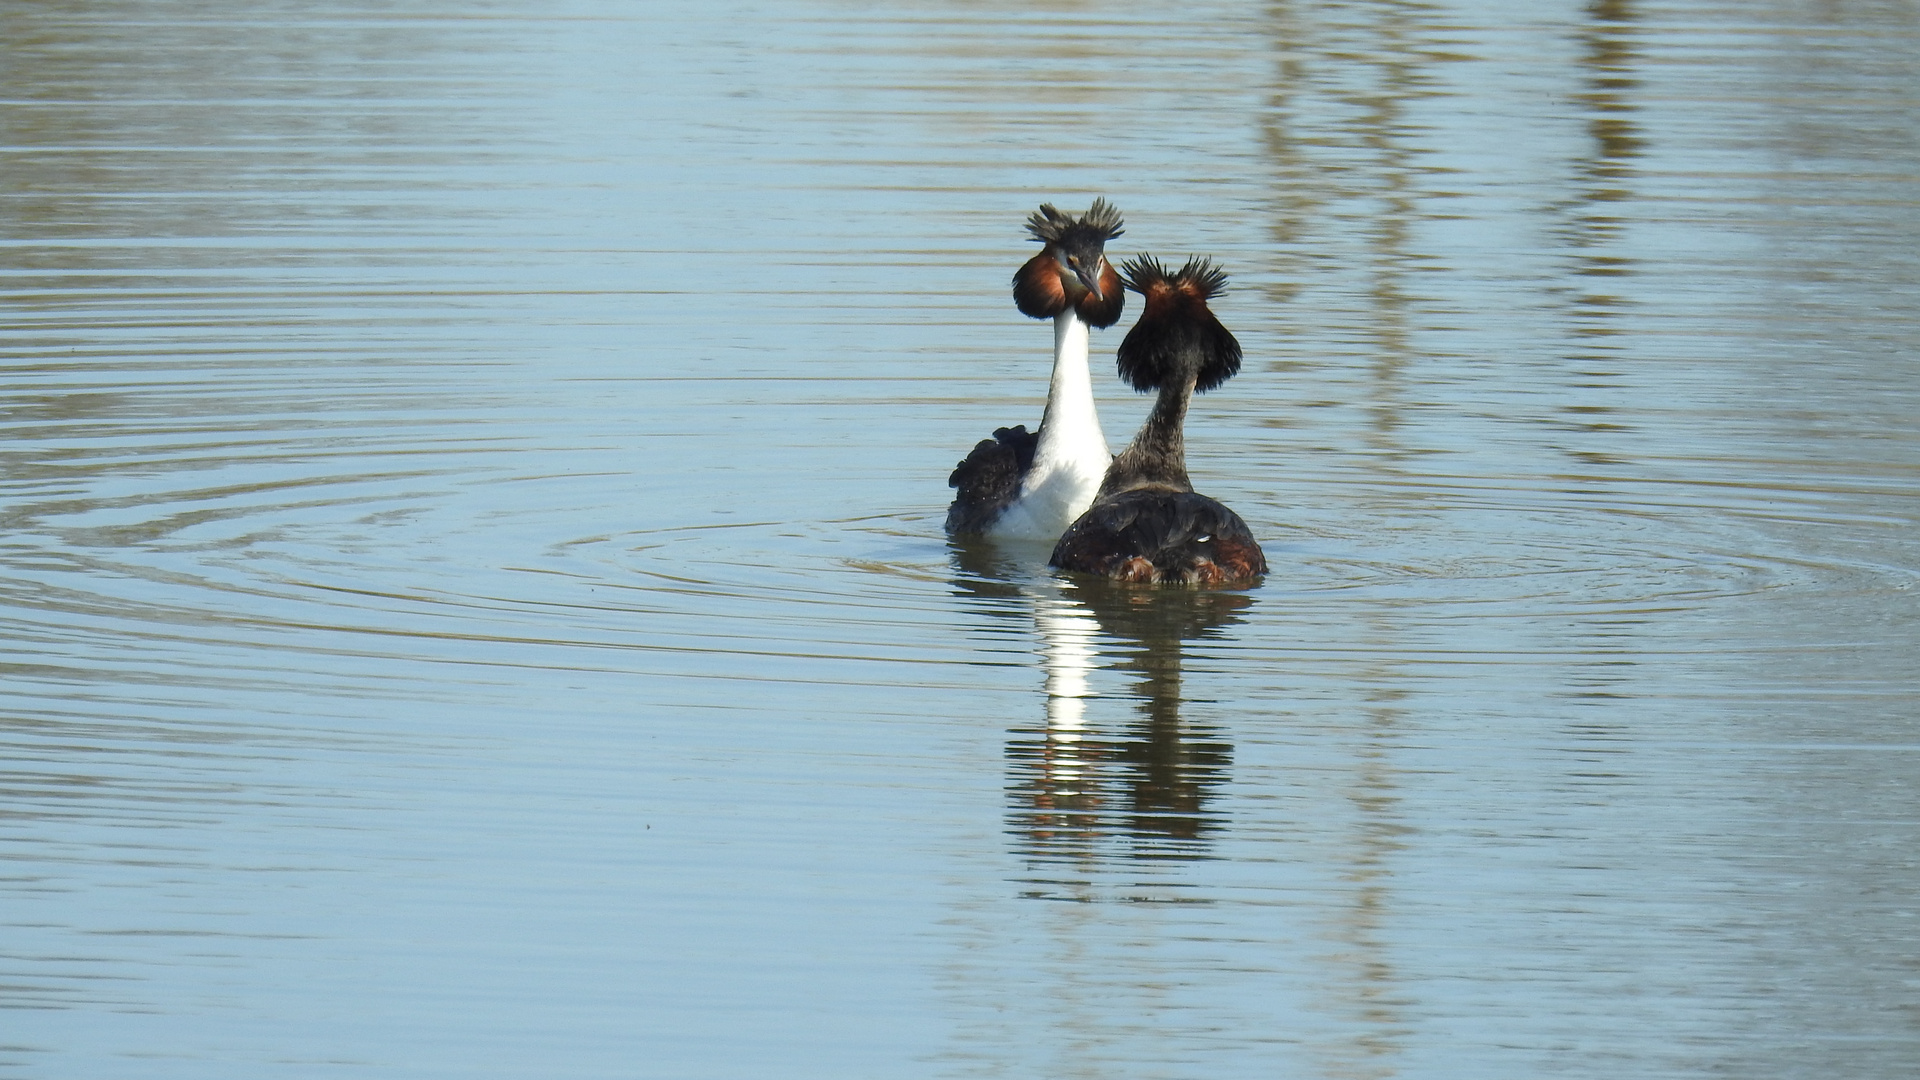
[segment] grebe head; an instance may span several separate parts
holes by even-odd
[[[1014,294],[1019,310],[1034,318],[1052,318],[1071,308],[1092,327],[1107,327],[1117,321],[1124,307],[1124,294],[1119,277],[1104,256],[1104,244],[1124,232],[1120,212],[1100,197],[1078,218],[1045,203],[1029,218],[1027,227],[1033,238],[1045,245],[1040,253],[1028,261],[1014,277]]]
[[[1168,272],[1153,256],[1144,254],[1123,264],[1125,287],[1142,294],[1144,301],[1141,317],[1117,350],[1120,377],[1140,391],[1156,390],[1166,383],[1192,378],[1197,392],[1213,389],[1237,373],[1243,356],[1240,344],[1212,313],[1207,301],[1223,293],[1228,275],[1206,258],[1192,257],[1178,271]]]

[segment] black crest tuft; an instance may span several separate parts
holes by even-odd
[[[1029,217],[1027,227],[1034,240],[1050,244],[1073,243],[1090,244],[1096,248],[1123,234],[1123,221],[1119,211],[1103,198],[1096,198],[1089,210],[1079,217],[1060,211],[1051,204],[1042,203],[1040,209]]]
[[[1213,389],[1238,372],[1243,354],[1237,339],[1215,318],[1206,301],[1223,293],[1228,275],[1206,258],[1191,258],[1177,271],[1169,273],[1153,256],[1144,254],[1123,264],[1124,286],[1142,294],[1145,299],[1141,316],[1119,347],[1117,360],[1120,377],[1140,391],[1154,390],[1171,381],[1194,377],[1197,392]]]
[[[1229,275],[1206,257],[1191,257],[1178,271],[1170,272],[1151,254],[1144,254],[1125,262],[1121,266],[1125,287],[1145,295],[1156,286],[1184,293],[1204,302],[1224,294]]]

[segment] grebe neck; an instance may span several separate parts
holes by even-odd
[[[1054,540],[1089,507],[1113,458],[1102,431],[1092,393],[1088,354],[1088,325],[1071,307],[1055,316],[1055,360],[1045,409],[1031,467],[1023,477],[1019,496],[989,531],[994,535]]]
[[[1114,461],[1103,481],[1099,494],[1103,497],[1139,487],[1153,486],[1185,491],[1192,491],[1184,459],[1184,423],[1195,386],[1197,372],[1163,381],[1152,410],[1135,439]]]
[[[1101,429],[1092,392],[1089,362],[1089,327],[1070,306],[1054,318],[1055,341],[1054,362],[1036,453],[1036,465],[1042,460],[1095,452],[1106,461],[1112,458]]]

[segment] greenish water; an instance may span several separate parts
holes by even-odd
[[[1908,1078],[1920,1060],[1920,328],[1920,11],[1911,3],[1204,3],[1191,8],[927,3],[31,3],[0,0],[0,1077],[1791,1077]],[[948,469],[994,426],[1038,421],[1052,332],[1011,307],[1024,215],[1043,199],[1078,208],[1103,193],[1128,215],[1118,253],[1211,254],[1235,276],[1217,310],[1248,351],[1242,375],[1194,404],[1189,466],[1262,537],[1275,573],[1248,593],[1115,592],[1056,579],[1038,549],[952,547],[941,533]],[[1108,439],[1122,444],[1146,410],[1108,365],[1126,321],[1093,340]]]

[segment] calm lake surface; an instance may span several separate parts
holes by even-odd
[[[1913,1077],[1920,1065],[1920,14],[1911,0],[1054,3],[37,2],[0,0],[0,812],[0,1077],[1163,1078]],[[1240,377],[1196,401],[1188,432],[1195,484],[1237,509],[1264,540],[1274,573],[1246,592],[1104,590],[1051,575],[1042,548],[949,545],[946,473],[993,426],[1038,422],[1053,336],[1010,304],[1026,214],[1044,200],[1079,209],[1099,194],[1128,215],[1114,254],[1214,255],[1235,277],[1217,310],[1248,351]],[[1146,412],[1110,366],[1137,306],[1094,341],[1097,394],[1116,447]]]

